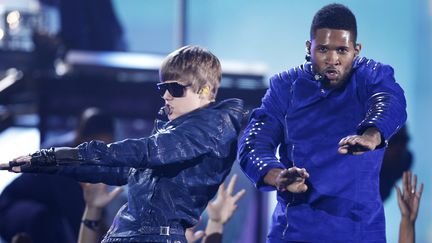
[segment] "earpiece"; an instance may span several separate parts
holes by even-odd
[[[201,89],[199,93],[205,95],[209,94],[210,89],[208,88],[210,87],[206,86],[205,87]]]
[[[309,62],[311,61],[310,49],[306,48],[306,52],[305,59],[308,63]]]

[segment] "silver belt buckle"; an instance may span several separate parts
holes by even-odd
[[[169,236],[170,234],[170,227],[168,226],[160,226],[160,235],[162,235]]]

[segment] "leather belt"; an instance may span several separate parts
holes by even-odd
[[[142,226],[138,231],[143,234],[162,235],[168,236],[171,235],[184,235],[184,230],[183,228],[179,228],[167,226],[158,226],[160,227],[154,226]]]

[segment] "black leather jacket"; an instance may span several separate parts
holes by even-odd
[[[244,114],[243,101],[236,99],[229,99],[189,113],[168,122],[158,122],[154,132],[150,137],[135,139],[128,139],[107,145],[99,141],[93,141],[79,145],[76,159],[80,166],[75,163],[59,164],[56,173],[71,176],[81,181],[92,182],[103,182],[108,184],[121,185],[128,184],[128,203],[121,208],[103,242],[148,242],[172,240],[177,240],[184,243],[184,229],[197,224],[201,213],[205,208],[208,202],[217,192],[218,187],[229,173],[236,156],[237,139]]]

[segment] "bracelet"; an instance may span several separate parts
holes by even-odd
[[[95,220],[83,219],[81,222],[87,227],[92,230],[95,231],[99,228],[100,224],[100,220]]]

